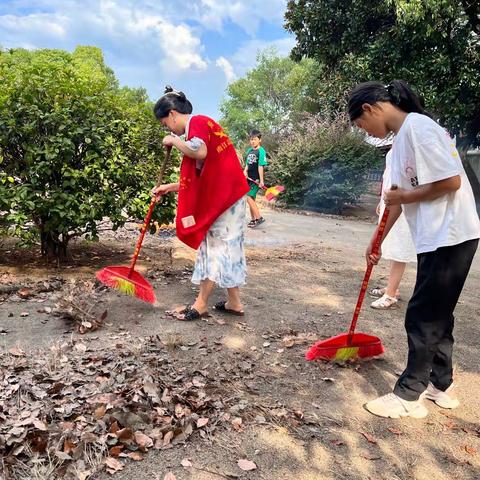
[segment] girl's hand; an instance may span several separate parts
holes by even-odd
[[[367,249],[365,254],[367,265],[377,265],[382,255],[381,248],[382,247],[379,247],[378,252],[374,254],[372,251],[373,251],[373,246],[375,239],[375,235],[374,235]]]
[[[163,144],[164,146],[169,147],[176,146],[178,138],[178,137],[171,135],[166,135],[163,139]]]
[[[262,190],[265,186],[265,185],[263,181],[259,181],[259,186]]]
[[[376,208],[376,213],[379,217],[380,214],[381,208],[381,203],[379,202]]]
[[[408,192],[404,189],[396,187],[396,189],[392,189],[384,191],[383,199],[387,207],[395,205],[399,205],[405,202],[405,194]]]

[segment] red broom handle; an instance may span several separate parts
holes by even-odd
[[[156,204],[156,200],[155,196],[153,196],[148,211],[143,223],[140,235],[137,242],[131,262],[128,277],[129,279],[133,274],[135,265],[137,261],[143,242],[146,232],[150,223],[151,217]],[[161,185],[166,168],[167,164],[169,161],[172,147],[167,147],[165,156],[160,171],[159,175],[157,179],[157,186]]]
[[[373,268],[373,264],[368,264],[361,287],[351,324],[348,334],[347,344],[351,344],[354,333],[361,309],[368,285]],[[385,207],[381,220],[379,224],[372,249],[372,254],[378,254],[381,242],[389,214],[389,209]],[[398,186],[392,185],[391,189],[395,190]]]
[[[267,188],[265,185],[262,187],[261,187],[259,181],[254,180],[249,177],[247,177],[247,179],[254,183],[261,188],[264,190],[268,190],[268,186]]]

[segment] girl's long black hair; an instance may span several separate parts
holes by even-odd
[[[191,114],[193,110],[193,107],[190,101],[188,100],[183,92],[176,91],[170,86],[166,86],[164,94],[156,103],[153,110],[156,117],[159,120],[168,116],[170,111],[174,110],[182,114]]]
[[[379,102],[390,102],[405,112],[409,113],[414,112],[430,116],[424,109],[424,103],[422,98],[412,90],[410,86],[404,80],[393,80],[390,84],[384,85],[383,83],[374,81],[362,83],[356,86],[350,94],[348,104],[348,111],[351,121],[358,119],[363,113],[362,104],[368,104],[373,105]]]

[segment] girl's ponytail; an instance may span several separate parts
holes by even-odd
[[[394,80],[388,85],[378,82],[367,82],[359,84],[353,90],[350,95],[348,103],[348,110],[351,121],[357,120],[363,113],[362,105],[367,104],[374,105],[380,102],[389,102],[395,105],[406,113],[410,113],[414,112],[430,116],[424,109],[423,99],[415,93],[405,81],[401,80]]]
[[[387,91],[392,99],[392,103],[396,105],[402,110],[408,113],[412,113],[413,112],[428,115],[424,108],[423,98],[416,94],[404,80],[393,80],[390,84],[386,86]]]

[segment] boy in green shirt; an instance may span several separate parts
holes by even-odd
[[[258,130],[254,130],[249,134],[249,139],[251,147],[246,151],[245,158],[245,167],[244,172],[247,177],[250,188],[250,190],[247,194],[247,202],[249,206],[251,215],[251,220],[248,224],[249,227],[254,228],[264,222],[265,220],[261,215],[258,207],[255,201],[259,188],[264,187],[264,167],[267,166],[266,155],[265,149],[261,145],[261,134]]]

